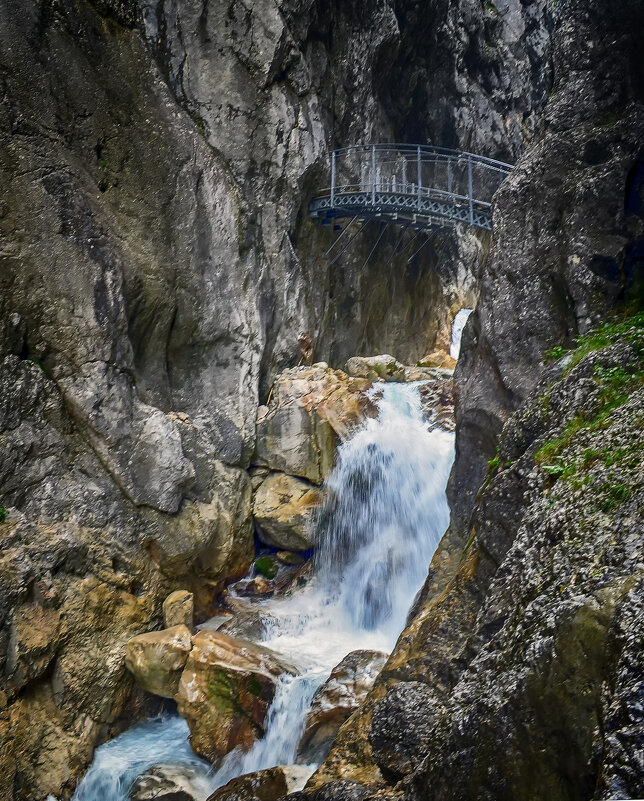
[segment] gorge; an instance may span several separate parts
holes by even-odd
[[[225,778],[294,761],[306,706],[333,669],[371,681],[324,750],[309,742],[314,774],[291,781],[275,773],[227,788],[231,800],[420,799],[623,799],[644,797],[642,468],[644,168],[644,10],[639,0],[336,0],[0,0],[0,672],[0,800],[109,798],[107,785],[82,789],[102,765],[113,780],[136,749],[171,742],[134,766],[113,798],[126,799],[140,773],[177,758],[198,773],[204,800],[218,783],[185,743],[187,729],[171,698],[191,726],[192,744]],[[516,165],[494,196],[491,233],[461,224],[437,229],[417,254],[411,229],[368,227],[334,263],[323,257],[337,235],[308,219],[309,202],[328,181],[328,153],[335,148],[382,142],[427,143]],[[243,639],[269,647],[278,656],[247,650],[257,666],[244,686],[244,728],[226,707],[209,729],[212,703],[193,715],[189,676],[213,669],[215,651]],[[192,595],[195,619],[179,619],[177,660],[150,693],[126,665],[132,641],[171,630],[163,602],[177,590]],[[450,416],[451,326],[470,308],[453,377],[454,424]],[[312,336],[314,364],[297,367],[301,333]],[[355,650],[383,652],[370,667],[341,661]],[[245,754],[220,755],[243,729]],[[374,477],[387,460],[386,482]]]

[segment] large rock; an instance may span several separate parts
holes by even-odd
[[[289,792],[289,787],[284,769],[280,766],[258,771],[235,778],[209,796],[208,801],[277,801]]]
[[[371,357],[353,357],[348,360],[345,367],[346,371],[349,375],[359,377],[373,381],[383,380],[386,382],[400,382],[405,381],[405,367],[393,357],[389,355],[379,355]],[[438,365],[428,365],[431,366],[440,366]]]
[[[255,495],[253,503],[253,513],[259,529],[259,537],[266,545],[287,550],[301,551],[310,549],[314,544],[312,533],[313,511],[321,505],[322,495],[318,488],[305,481],[283,473],[272,473],[262,483]]]
[[[375,761],[386,778],[396,781],[409,773],[421,763],[427,752],[435,721],[434,705],[435,697],[427,686],[419,682],[402,682],[392,688],[375,706],[373,713],[369,735]]]
[[[375,408],[367,394],[371,383],[363,379],[351,379],[345,374],[320,365],[285,370],[276,381],[269,407],[261,407],[257,422],[256,460],[258,464],[320,484],[332,469],[336,442],[345,440],[364,423],[366,417],[375,415]]]
[[[195,752],[216,764],[234,747],[248,749],[254,741],[264,735],[266,715],[274,696],[278,679],[284,672],[295,674],[296,669],[285,663],[274,652],[243,640],[239,640],[217,631],[201,631],[192,638],[193,647],[181,677],[176,698],[180,712],[187,721],[191,732],[190,741]]]
[[[187,765],[158,765],[148,769],[136,779],[129,791],[129,801],[205,801],[205,795],[195,780],[197,773],[195,769]]]
[[[417,363],[419,367],[437,368],[441,368],[453,370],[456,366],[457,360],[453,358],[450,354],[443,350],[437,349],[422,358]]]
[[[180,677],[192,647],[190,630],[185,625],[181,624],[168,629],[139,635],[128,641],[126,655],[126,666],[141,687],[151,693],[172,699],[177,693]]]
[[[194,595],[186,590],[177,590],[172,593],[164,600],[163,607],[164,626],[166,629],[183,624],[191,630],[193,626],[194,608]]]
[[[298,760],[306,764],[319,763],[325,758],[332,742],[341,726],[361,704],[386,661],[387,654],[376,651],[359,650],[350,653],[334,668],[329,678],[317,691],[313,699],[306,721],[304,733],[298,747]]]

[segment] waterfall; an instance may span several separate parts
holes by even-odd
[[[442,430],[429,431],[422,414],[417,384],[384,384],[374,388],[379,414],[338,449],[337,464],[327,482],[327,497],[315,524],[317,544],[313,577],[306,586],[289,597],[260,602],[273,621],[262,641],[300,669],[300,676],[282,676],[268,718],[266,736],[245,753],[237,749],[226,756],[218,772],[202,776],[211,791],[236,776],[278,764],[293,764],[311,700],[316,690],[345,655],[357,649],[391,650],[405,623],[408,610],[425,577],[429,562],[450,518],[444,491],[453,459],[453,434]],[[140,764],[153,765],[150,754],[140,755],[150,744],[148,723],[97,749],[95,760],[73,798],[78,801],[126,801],[128,788]],[[110,780],[121,794],[88,792],[87,787],[96,787],[97,776],[125,736],[134,759],[140,758],[136,767],[113,765],[123,778]],[[174,762],[173,748],[182,761],[187,745],[175,745],[165,750],[154,744],[156,762]],[[174,738],[180,725],[174,722],[166,725]]]
[[[462,333],[467,320],[472,312],[472,309],[462,308],[456,314],[452,327],[452,334],[451,339],[450,354],[454,359],[458,360],[460,352]]]

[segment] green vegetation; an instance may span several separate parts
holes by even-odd
[[[255,567],[258,573],[269,580],[275,578],[278,571],[278,567],[275,558],[268,556],[264,556],[257,559],[255,563]]]
[[[635,345],[639,355],[644,355],[644,311],[629,316],[608,321],[601,326],[575,339],[575,347],[572,351],[561,346],[556,346],[545,352],[544,362],[559,360],[571,352],[572,358],[566,369],[566,373],[573,369],[588,353],[608,346],[618,341],[627,341]]]
[[[0,507],[0,523],[4,523],[9,513],[9,510],[1,506]]]
[[[568,351],[561,346],[556,346],[551,349],[547,350],[545,353],[544,363],[547,363],[551,361],[556,361],[564,357]]]
[[[576,348],[570,352],[558,346],[547,352],[544,361],[561,359],[566,354],[572,355],[564,373],[568,372],[588,354],[619,341],[629,342],[635,352],[636,362],[612,367],[596,366],[593,377],[600,388],[599,403],[593,406],[593,413],[579,414],[569,421],[558,436],[545,442],[534,456],[543,471],[555,480],[570,480],[571,487],[576,490],[597,479],[587,473],[597,463],[607,468],[619,466],[628,470],[639,467],[642,455],[640,443],[625,446],[598,448],[588,447],[578,456],[565,457],[565,452],[582,430],[591,433],[608,426],[612,414],[627,401],[631,393],[644,384],[644,313],[640,312],[625,318],[610,321],[575,340]],[[632,497],[633,487],[610,474],[607,480],[596,488],[598,510],[609,512]]]
[[[597,505],[600,510],[606,513],[610,512],[616,507],[628,501],[632,495],[633,487],[623,484],[617,484],[613,485],[608,483],[604,483],[598,487],[598,491],[601,497],[600,497]]]

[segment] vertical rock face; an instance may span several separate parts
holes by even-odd
[[[550,45],[553,87],[541,121],[539,137],[497,195],[493,252],[482,276],[480,301],[466,328],[454,385],[457,399],[457,456],[450,493],[457,525],[465,526],[488,462],[494,456],[495,440],[505,420],[534,389],[542,372],[545,350],[557,345],[571,346],[573,338],[599,322],[616,301],[632,295],[641,276],[638,258],[642,234],[641,185],[643,128],[641,115],[644,96],[637,30],[640,21],[638,3],[624,3],[619,14],[613,14],[601,4],[568,2],[555,12],[556,30]]]
[[[455,379],[457,410],[457,458],[451,482],[452,525],[435,556],[420,604],[362,708],[341,730],[329,756],[312,781],[312,788],[345,777],[373,786],[394,784],[402,799],[528,799],[543,795],[563,801],[640,796],[643,791],[641,707],[641,660],[632,653],[641,628],[633,619],[641,605],[642,456],[641,427],[644,322],[641,311],[643,87],[641,3],[623,3],[616,14],[603,3],[569,1],[554,6],[549,48],[553,85],[532,145],[496,197],[493,251],[482,275],[480,301],[467,326]],[[424,684],[425,712],[412,722],[415,705],[403,699],[416,682]],[[616,312],[626,318],[590,335],[589,330]],[[579,334],[587,336],[565,359],[557,359]],[[544,362],[546,351],[561,346]]]
[[[0,705],[1,766],[8,798],[68,797],[95,744],[117,730],[131,690],[124,668],[125,641],[160,621],[162,599],[179,586],[194,592],[197,611],[205,608],[227,579],[244,571],[252,555],[251,485],[246,471],[255,449],[256,408],[267,397],[274,373],[295,361],[297,336],[305,329],[313,335],[315,355],[341,365],[351,354],[389,352],[409,363],[445,342],[451,313],[476,298],[475,273],[491,243],[463,231],[438,237],[414,260],[393,256],[398,234],[384,235],[377,258],[365,263],[379,233],[369,229],[332,269],[319,258],[332,239],[305,218],[309,195],[325,180],[322,159],[329,145],[399,139],[465,147],[512,161],[539,132],[539,143],[499,199],[499,238],[461,369],[459,449],[476,449],[471,471],[460,457],[452,492],[471,499],[491,447],[489,436],[529,390],[517,364],[557,339],[539,317],[516,320],[515,289],[502,253],[515,265],[551,262],[564,243],[551,209],[563,210],[568,238],[581,231],[580,246],[556,278],[530,278],[535,293],[547,288],[548,313],[573,296],[577,313],[552,316],[557,331],[574,332],[594,316],[586,307],[594,291],[612,298],[615,255],[625,246],[631,276],[638,249],[625,235],[616,204],[625,191],[635,206],[639,179],[632,169],[641,71],[628,87],[612,76],[626,69],[622,47],[608,51],[612,20],[597,25],[572,3],[573,15],[546,0],[498,2],[294,0],[252,3],[152,0],[1,0],[0,27],[0,497],[12,514],[0,527],[3,541],[0,662],[7,684]],[[599,242],[579,209],[605,193],[610,211],[597,228],[613,237]],[[516,362],[500,356],[515,321],[526,333]],[[559,194],[569,161],[578,166],[559,204],[538,186]],[[586,115],[591,104],[609,109],[587,136]],[[576,257],[596,277],[575,282]],[[582,42],[597,42],[577,64]],[[556,90],[541,116],[554,77]]]

